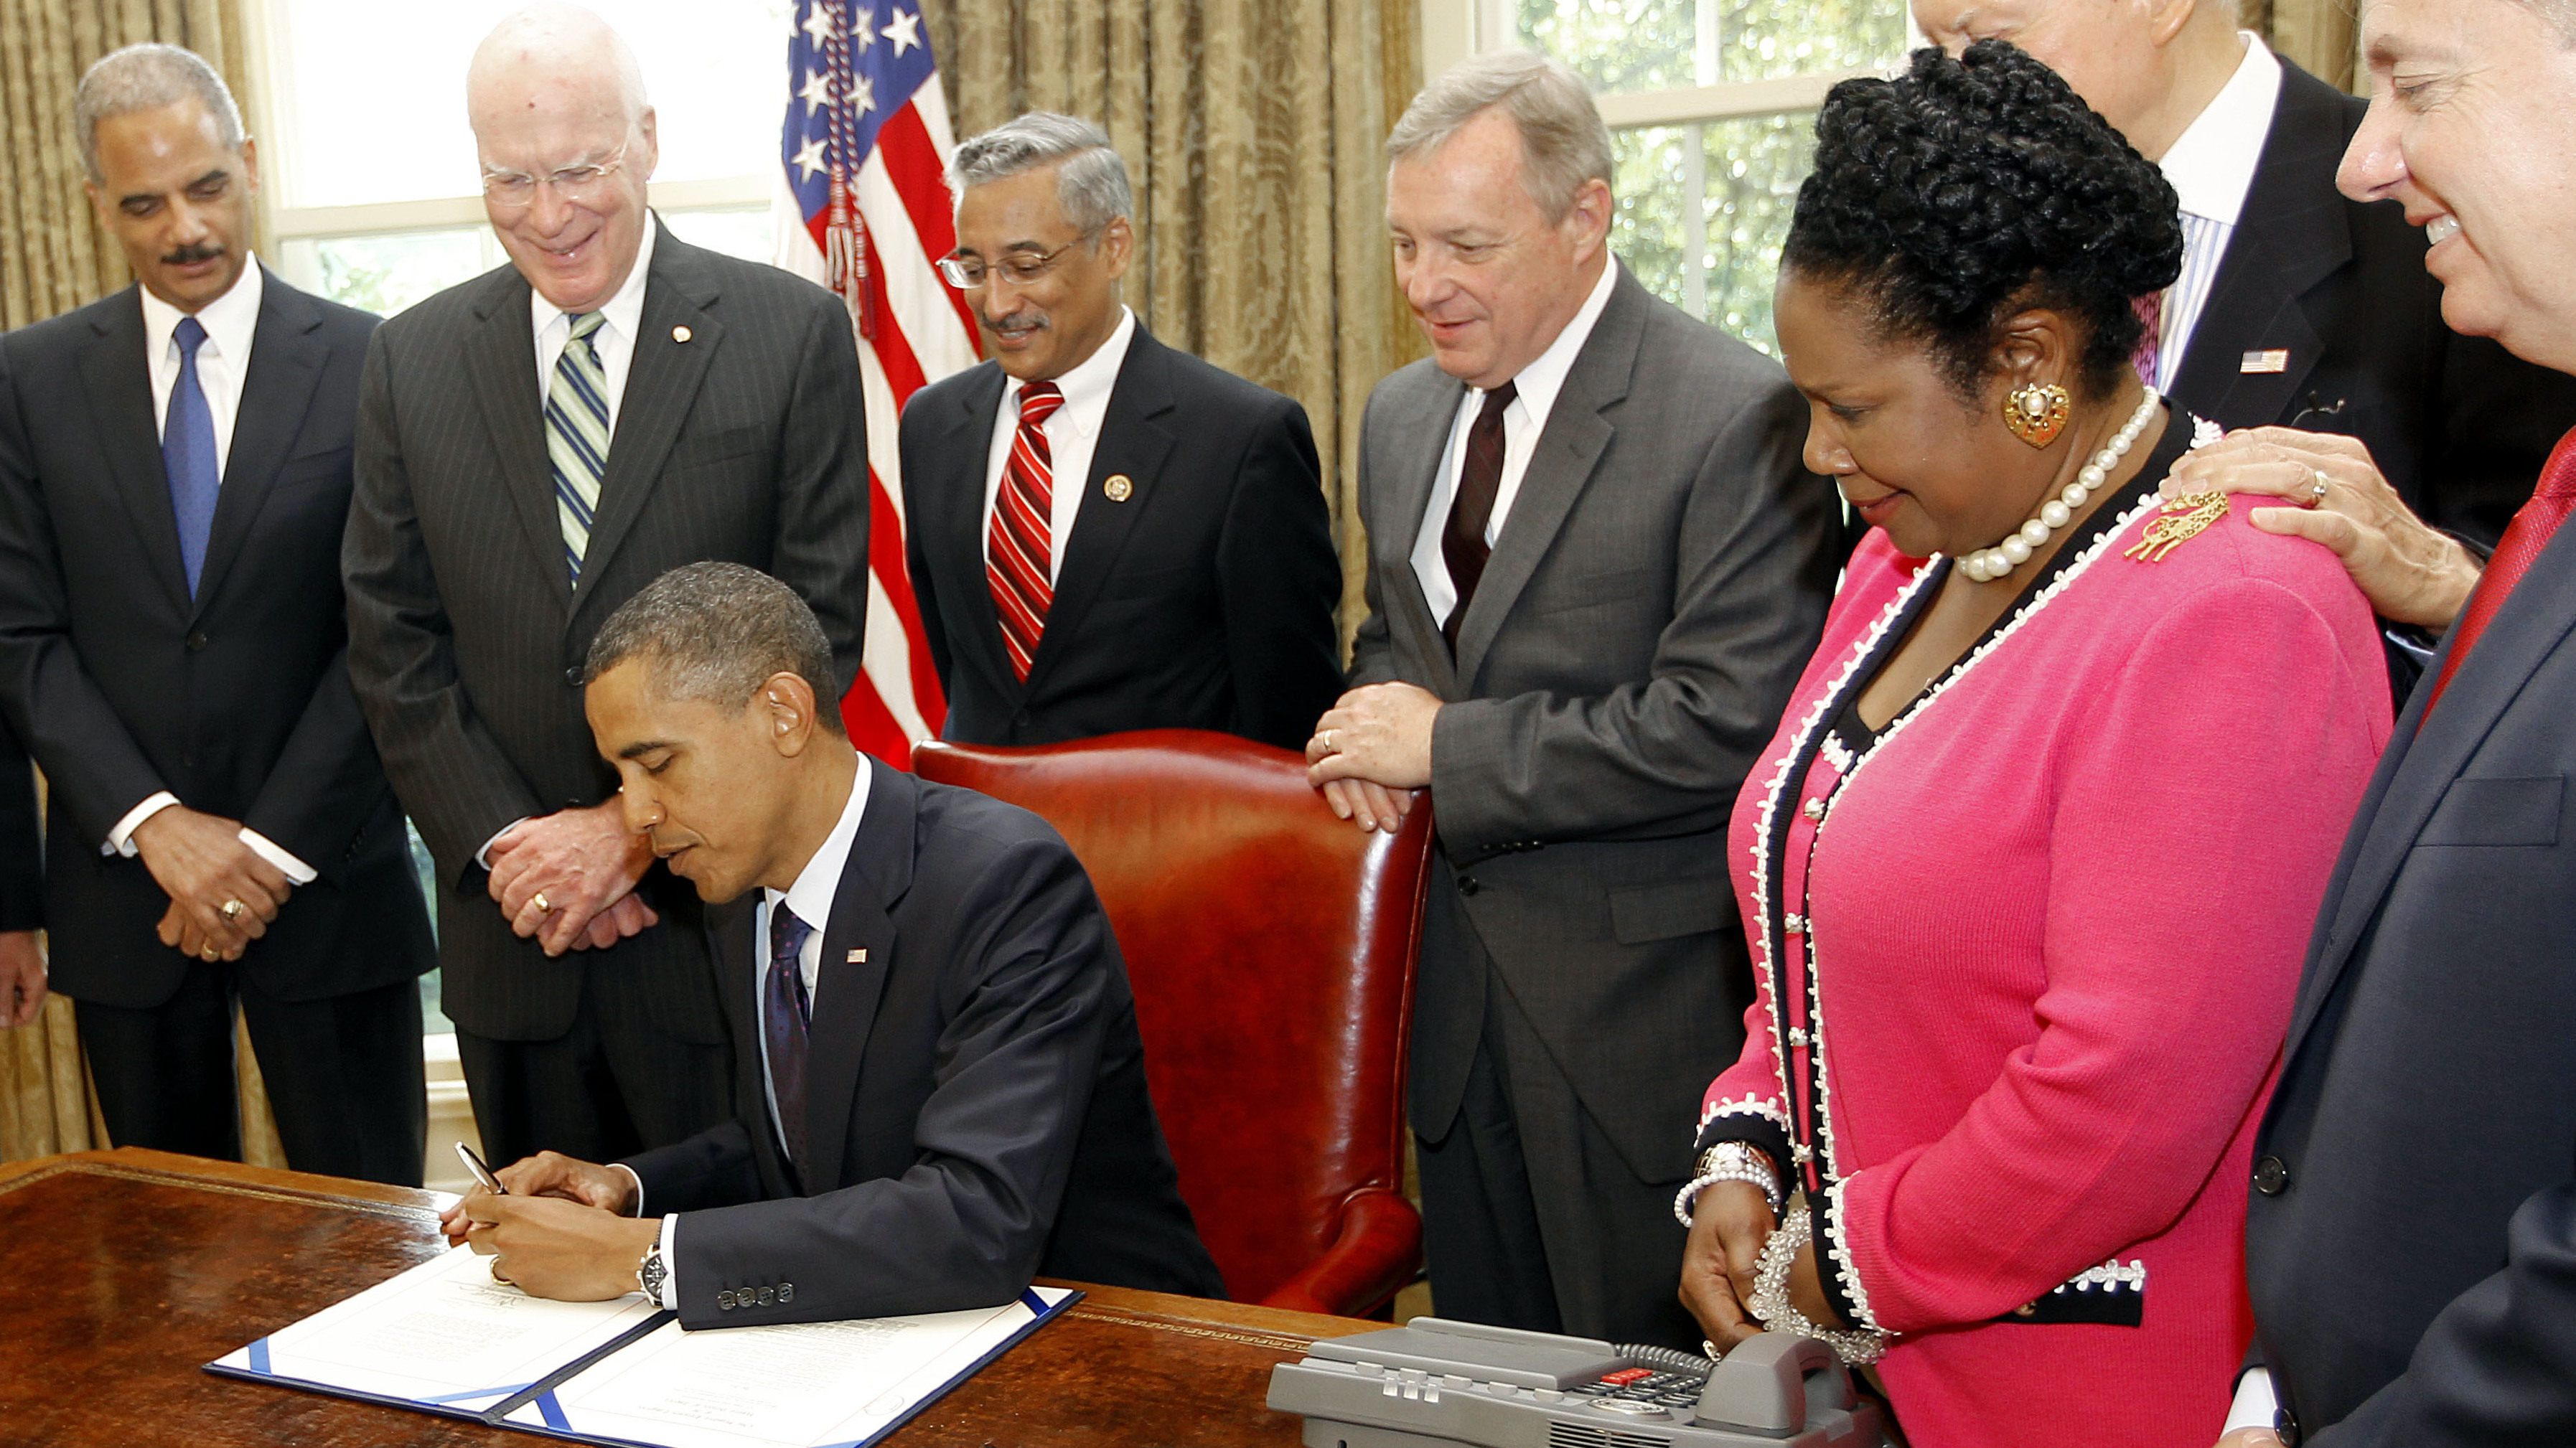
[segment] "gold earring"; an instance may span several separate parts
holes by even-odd
[[[2002,410],[2004,423],[2024,443],[2035,449],[2044,449],[2056,438],[2070,416],[2071,398],[2067,390],[2056,384],[2027,383],[2009,393]]]

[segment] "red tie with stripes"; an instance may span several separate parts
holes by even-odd
[[[2423,718],[2427,718],[2506,598],[2576,505],[2576,429],[2563,436],[2544,465],[2532,498],[2517,511],[2489,561],[2459,623],[2457,635],[2435,681]]]
[[[1021,393],[1019,425],[1005,467],[992,515],[988,539],[988,580],[1000,620],[1002,636],[1017,678],[1025,684],[1041,638],[1052,599],[1051,560],[1052,481],[1050,448],[1043,424],[1064,403],[1060,388],[1050,380],[1026,384]]]

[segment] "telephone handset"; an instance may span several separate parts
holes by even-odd
[[[1272,1409],[1304,1415],[1307,1448],[1433,1448],[1451,1443],[1514,1448],[1880,1448],[1884,1441],[1878,1408],[1858,1401],[1845,1368],[1822,1343],[1770,1332],[1744,1341],[1717,1363],[1676,1352],[1425,1317],[1403,1327],[1314,1342],[1304,1360],[1275,1367],[1267,1402]]]

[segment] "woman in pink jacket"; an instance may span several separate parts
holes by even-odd
[[[2217,1437],[2247,1335],[2240,1246],[2251,1149],[2316,906],[2391,719],[2386,676],[2369,608],[2323,548],[2260,531],[2222,497],[2159,498],[2169,466],[2211,428],[2163,404],[2134,365],[2145,331],[2130,298],[2154,298],[2176,279],[2183,238],[2165,180],[2039,62],[1992,40],[1955,59],[1923,50],[1904,79],[1847,81],[1830,95],[1785,255],[1775,314],[1789,372],[1813,407],[1806,458],[1875,527],[1852,560],[1819,650],[1734,816],[1729,853],[1758,978],[1743,1057],[1706,1094],[1700,1175],[1676,1205],[1692,1226],[1682,1296],[1720,1347],[1764,1324],[1824,1336],[1850,1361],[1872,1364],[1917,1448],[2066,1443],[2204,1448]]]

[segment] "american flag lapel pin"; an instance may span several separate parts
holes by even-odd
[[[2278,374],[2286,371],[2291,356],[2287,349],[2252,350],[2243,353],[2240,364],[2240,373],[2248,375],[2259,374]]]
[[[866,963],[868,958],[868,951],[863,948],[849,950],[847,954],[846,963],[857,965]]]

